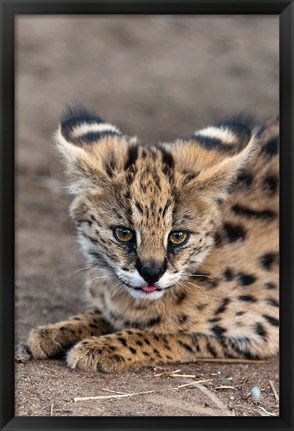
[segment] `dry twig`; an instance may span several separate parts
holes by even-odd
[[[196,378],[196,375],[192,374],[194,375],[184,374],[170,374],[170,377],[179,378]]]
[[[222,385],[224,386],[220,386],[213,388],[217,390],[222,389],[235,389],[233,390],[237,389],[233,386],[232,386]]]
[[[250,394],[248,395],[245,394],[244,390],[244,386],[248,379],[248,376],[246,376],[243,380],[241,388],[242,399],[245,400],[249,398],[250,396]]]
[[[208,379],[206,380],[202,380],[196,381],[189,383],[178,386],[175,388],[172,389],[178,389],[189,386],[197,385],[201,383],[208,382],[212,381],[210,380],[212,379]]]
[[[76,397],[74,398],[74,402],[82,401],[95,400],[109,399],[118,398],[131,397],[131,396],[148,394],[153,393],[165,391],[170,391],[180,389],[184,387],[191,386],[206,382],[211,381],[211,379],[207,380],[201,380],[189,383],[174,387],[174,388],[163,389],[140,392],[132,393],[116,393],[112,395],[102,396],[96,396],[80,397]],[[116,391],[112,391],[110,392],[114,392]]]
[[[146,392],[130,393],[122,394],[118,394],[103,396],[98,396],[80,397],[76,397],[74,398],[74,402],[83,401],[93,400],[106,399],[121,398],[125,397],[129,397],[137,395],[153,393],[157,391],[144,391]]]
[[[258,406],[258,408],[265,412],[267,414],[271,416],[277,416],[277,414],[269,412],[264,408],[262,406]]]
[[[276,391],[273,381],[270,380],[269,383],[275,398],[277,402],[279,401],[279,397]]]
[[[118,391],[114,391],[109,389],[103,388],[100,389],[103,391],[109,392],[117,394],[124,395],[128,394],[129,393]]]

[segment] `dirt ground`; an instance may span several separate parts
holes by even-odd
[[[25,341],[30,329],[37,325],[57,321],[84,308],[82,300],[84,261],[75,239],[73,226],[67,213],[70,197],[66,195],[64,174],[50,139],[66,104],[79,104],[89,107],[130,135],[137,135],[145,142],[169,140],[188,135],[197,129],[236,111],[253,111],[262,120],[278,114],[278,18],[273,16],[244,17],[240,16],[119,16],[63,17],[19,16],[17,20],[16,53],[17,184],[16,195],[16,342]],[[257,364],[203,363],[166,365],[133,370],[120,375],[90,374],[69,370],[61,360],[16,363],[16,416],[207,416],[226,415],[249,416],[278,416],[279,368],[278,357],[265,362]],[[262,391],[259,402],[252,402],[250,391],[255,385]],[[109,396],[113,398],[74,400],[94,396]]]

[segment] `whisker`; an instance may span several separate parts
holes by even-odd
[[[81,288],[80,291],[80,295],[82,291],[89,285],[93,282],[99,279],[112,278],[117,278],[114,276],[108,275],[106,276],[102,276],[94,277],[93,279],[87,280],[85,282]]]
[[[99,279],[111,278],[115,278],[115,276],[108,275],[106,276],[99,276],[92,278],[94,279],[88,280],[87,279],[86,284],[91,283],[94,281],[98,280]]]
[[[74,271],[70,274],[67,276],[70,278],[74,275],[78,273],[79,272],[92,269],[94,267],[92,266],[88,266],[86,267],[80,268]]]
[[[190,285],[197,288],[206,296],[208,296],[208,293],[199,286],[196,284],[192,284],[194,283],[189,282],[186,280],[182,281],[185,283],[191,284]]]
[[[123,291],[123,286],[121,285],[115,285],[117,286],[113,286],[113,287],[118,290],[116,290],[110,295],[110,299],[114,299],[117,295]]]
[[[208,278],[213,280],[217,280],[214,277],[206,275],[207,274],[187,274],[183,273],[180,275],[191,277],[203,277]]]
[[[112,299],[116,297],[122,290],[124,293],[124,288],[122,282],[118,279],[116,279],[116,283],[112,283],[111,286],[111,288],[115,289],[115,290],[111,292],[110,299]]]

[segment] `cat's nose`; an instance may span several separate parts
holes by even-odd
[[[164,262],[157,262],[155,261],[143,262],[139,259],[137,259],[136,266],[137,269],[140,274],[148,284],[152,284],[159,280],[161,277],[165,272],[167,267],[167,263],[165,259]]]

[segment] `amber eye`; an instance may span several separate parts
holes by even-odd
[[[113,234],[116,239],[121,242],[128,242],[133,240],[134,238],[134,232],[126,228],[122,227],[114,227],[113,230]]]
[[[174,231],[170,233],[169,238],[169,242],[174,246],[182,245],[188,241],[189,236],[188,232],[184,231]]]

